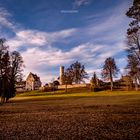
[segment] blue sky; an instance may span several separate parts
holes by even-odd
[[[25,66],[24,72],[25,78],[30,71],[39,75],[43,83],[49,82],[53,79],[56,79],[59,75],[59,66],[63,65],[66,67],[72,63],[78,60],[85,65],[86,69],[90,76],[95,72],[100,76],[101,69],[105,59],[108,57],[114,57],[118,66],[120,69],[121,74],[125,74],[123,70],[126,65],[126,56],[125,52],[126,32],[129,23],[129,19],[125,16],[125,13],[132,3],[132,0],[116,0],[118,1],[110,0],[51,0],[0,0],[0,29],[1,37],[5,37],[8,42],[6,43],[10,46],[10,50],[16,50],[20,52],[23,57]]]

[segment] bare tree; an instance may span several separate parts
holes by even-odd
[[[127,31],[127,45],[128,59],[128,63],[127,67],[129,70],[129,74],[132,78],[135,84],[135,89],[138,90],[138,80],[140,84],[139,78],[140,76],[140,1],[138,0],[134,0],[133,3],[133,4],[126,13],[126,14],[129,18],[133,18],[134,19],[130,22],[129,27]]]
[[[23,61],[22,57],[19,52],[15,51],[11,53],[10,58],[10,70],[9,75],[10,87],[10,91],[9,93],[6,97],[6,101],[8,101],[8,99],[15,96],[16,90],[16,86],[15,88],[16,82],[18,82],[22,80],[22,73]]]
[[[70,84],[74,83],[79,84],[80,82],[84,82],[84,79],[87,78],[88,78],[88,74],[86,73],[84,65],[83,66],[80,62],[76,61],[76,62],[70,65],[66,70],[63,75],[63,80],[65,85],[65,89],[67,93],[67,85]]]
[[[108,58],[105,60],[102,72],[102,75],[103,79],[108,80],[110,80],[111,86],[111,92],[113,89],[113,77],[116,77],[119,71],[119,70],[116,65],[116,63],[114,59],[115,58],[108,57],[110,58]]]
[[[95,72],[94,73],[90,81],[91,86],[91,90],[93,87],[93,89],[97,87],[98,85],[98,79]]]
[[[69,73],[71,77],[72,82],[77,83],[75,84],[80,84],[80,82],[84,82],[85,81],[83,80],[88,78],[88,75],[86,71],[85,70],[85,66],[80,63],[81,62],[76,61],[75,63],[71,64],[69,68],[67,69],[67,73]]]
[[[135,58],[138,59],[139,63],[140,61],[140,28],[138,24],[138,21],[134,21],[129,24],[129,29],[127,31],[127,50],[128,54],[135,55]]]
[[[132,79],[135,85],[135,89],[137,92],[138,88],[138,80],[140,84],[140,71],[139,62],[135,55],[128,55],[128,62],[127,67],[129,71],[128,72]]]

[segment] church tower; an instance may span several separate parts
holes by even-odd
[[[60,85],[63,85],[64,83],[63,79],[64,71],[64,66],[60,66],[59,74],[60,80],[59,78]]]

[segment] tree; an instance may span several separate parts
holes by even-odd
[[[102,73],[102,77],[106,80],[110,80],[111,86],[111,92],[113,89],[113,77],[116,77],[119,71],[119,70],[116,65],[116,63],[114,59],[114,58],[109,57],[109,58],[106,59],[103,67]]]
[[[67,92],[67,85],[70,84],[71,85],[73,81],[73,71],[69,68],[64,72],[63,77],[63,81],[65,85],[65,92]]]
[[[67,85],[70,84],[74,83],[79,84],[81,83],[79,82],[84,82],[84,79],[89,77],[88,76],[88,75],[86,71],[85,70],[84,64],[83,66],[80,62],[76,61],[76,62],[70,65],[66,70],[63,75],[63,80],[66,87],[65,86],[66,93],[67,91]]]
[[[9,77],[8,73],[9,75],[10,62],[10,58],[8,48],[9,47],[5,45],[5,41],[7,40],[4,39],[0,39],[0,82],[1,80],[0,84],[1,82],[0,91],[1,101],[2,103],[5,102],[5,95],[6,97],[9,91]]]
[[[140,61],[140,1],[138,0],[134,0],[133,3],[133,4],[126,13],[126,14],[129,18],[133,18],[134,19],[130,22],[129,27],[127,31],[127,32],[128,48],[128,50],[127,48],[129,54],[131,54],[135,55],[138,60]]]
[[[17,82],[21,81],[22,77],[22,73],[23,61],[22,57],[19,52],[15,51],[11,53],[11,63],[9,76],[10,86],[10,94],[6,97],[7,101],[8,99],[15,96],[16,88],[15,89],[16,82]]]
[[[134,21],[129,24],[129,29],[127,31],[127,50],[128,54],[135,55],[136,59],[138,59],[139,63],[140,61],[140,28],[137,21]]]
[[[133,18],[134,19],[130,22],[129,27],[127,31],[127,38],[128,46],[127,44],[128,49],[127,50],[129,54],[131,54],[135,55],[138,60],[140,61],[140,25],[139,27],[140,19],[140,1],[138,0],[134,0],[133,2],[133,6],[129,8],[129,9],[126,13],[126,14],[129,18]]]
[[[96,87],[97,87],[98,83],[97,79],[98,81],[95,71],[93,75],[93,76],[90,81],[91,85],[93,88]]]
[[[18,52],[14,51],[15,52],[10,53],[8,49],[8,46],[5,45],[5,41],[7,40],[3,39],[0,39],[0,90],[1,102],[3,103],[8,101],[8,99],[15,96],[16,88],[15,90],[15,85],[18,80],[21,79],[21,75],[22,75],[21,73],[22,69],[21,69],[23,65],[23,61],[21,56]]]
[[[138,0],[134,0],[133,3],[132,7],[129,8],[129,9],[126,13],[127,16],[136,20],[140,21],[140,1]]]
[[[134,82],[136,91],[138,90],[138,80],[140,84],[140,71],[139,62],[135,55],[130,55],[132,54],[128,55],[128,62],[127,67],[129,71],[128,72],[128,73],[131,77]]]
[[[135,89],[137,90],[139,77],[140,77],[140,71],[139,73],[140,69],[140,1],[138,0],[134,0],[133,3],[133,4],[126,13],[126,14],[129,18],[133,18],[134,19],[130,22],[129,27],[127,31],[127,42],[128,62],[127,67],[129,70],[129,74],[132,78],[135,84]]]
[[[94,91],[98,91],[99,89],[99,79],[97,77],[95,71],[90,81],[91,89],[92,90],[93,88]]]
[[[71,64],[69,68],[66,70],[66,74],[69,75],[70,79],[72,83],[75,82],[73,83],[80,84],[82,82],[84,82],[84,79],[88,78],[88,75],[86,71],[85,70],[85,66],[80,63],[81,62],[76,61],[75,63]]]

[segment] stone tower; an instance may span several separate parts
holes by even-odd
[[[63,80],[64,70],[64,66],[60,66],[60,71],[59,72],[60,80],[59,78],[60,85],[63,85],[64,84]]]

